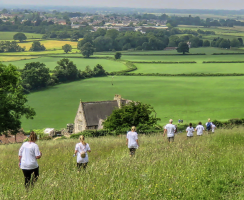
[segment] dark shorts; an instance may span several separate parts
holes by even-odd
[[[168,137],[168,142],[174,142],[174,137]]]
[[[129,148],[130,154],[131,155],[135,155],[136,148]]]
[[[77,168],[80,169],[81,168],[86,169],[88,162],[86,163],[77,163]]]

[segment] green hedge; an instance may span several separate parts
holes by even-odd
[[[214,53],[211,55],[240,55],[244,54],[244,53]]]
[[[199,77],[203,76],[201,77],[212,76],[244,76],[244,74],[242,73],[231,73],[227,74],[221,73],[213,73],[215,74],[207,73],[196,73],[184,74],[186,73],[180,74],[168,74],[152,73],[129,73],[125,72],[123,73],[119,72],[121,73],[109,73],[107,74],[112,75],[129,76],[189,76],[193,77],[194,76]]]
[[[244,61],[204,61],[201,63],[244,63]]]
[[[125,61],[125,66],[126,64],[127,68],[128,69],[115,72],[111,72],[107,74],[109,75],[119,75],[124,73],[131,72],[137,70],[137,68],[133,63],[129,61]]]
[[[178,54],[180,53],[176,54],[135,54],[131,53],[129,54],[124,54],[122,55],[129,56],[176,56],[174,55],[181,56],[185,56],[190,55],[188,56],[193,55],[207,55],[204,53],[199,53],[185,54]]]
[[[198,63],[195,61],[185,61],[175,62],[171,62],[157,61],[131,61],[134,63],[145,63],[160,64],[177,64],[192,63]]]

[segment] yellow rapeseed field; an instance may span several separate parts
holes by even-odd
[[[60,49],[62,49],[62,46],[66,45],[64,44],[69,44],[73,47],[71,48],[77,48],[77,42],[71,41],[66,41],[50,40],[44,40],[39,42],[45,46],[47,50]],[[32,45],[33,42],[31,41],[29,42],[19,43],[20,46],[23,47],[25,46],[26,47],[26,51],[28,51]]]

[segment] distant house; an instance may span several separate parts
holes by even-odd
[[[175,50],[179,47],[167,47],[165,48],[163,49],[165,50]]]
[[[132,101],[121,98],[121,95],[114,95],[114,100],[108,101],[87,102],[80,102],[74,122],[74,129],[73,133],[77,133],[85,130],[92,129],[103,129],[102,122],[107,119],[106,118],[112,114],[113,110],[120,108],[122,107],[120,106],[127,104]]]

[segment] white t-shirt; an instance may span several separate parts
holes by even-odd
[[[87,151],[90,150],[89,144],[87,142],[85,147],[82,143],[77,143],[75,149],[75,150],[79,151],[77,153],[77,163],[87,163],[88,161],[88,156]],[[82,151],[86,152],[86,157],[84,158],[82,158],[80,154],[82,153],[80,152],[84,152]]]
[[[167,124],[165,127],[165,128],[167,131],[167,137],[174,137],[174,132],[175,134],[176,129],[175,125],[171,124]]]
[[[194,128],[192,127],[187,127],[186,132],[187,130],[187,136],[193,136]]]
[[[127,134],[128,144],[128,148],[138,148],[138,144],[137,144],[136,140],[138,140],[138,136],[137,132],[133,132],[129,131]]]
[[[196,128],[197,132],[197,135],[202,135],[203,133],[204,127],[202,125],[198,125]]]
[[[21,160],[21,164],[20,168],[23,169],[28,169],[26,170],[34,169],[38,167],[38,165],[37,161],[36,156],[40,156],[41,154],[39,150],[39,149],[38,145],[33,142],[24,142],[19,151],[19,156],[22,156]]]
[[[216,127],[213,123],[212,126],[212,132],[214,132]]]

